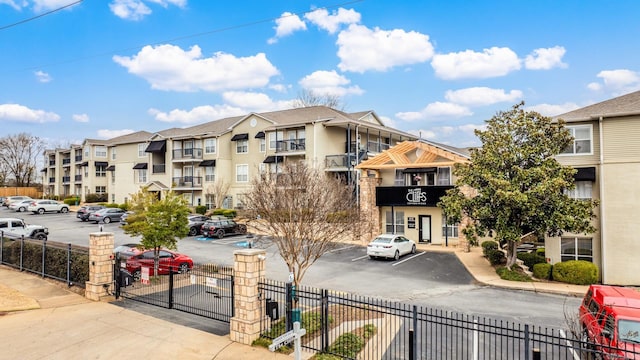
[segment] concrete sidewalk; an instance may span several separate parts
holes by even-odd
[[[65,288],[64,284],[44,279],[36,275],[17,271],[7,266],[0,266],[0,331],[3,343],[0,359],[109,359],[113,358],[196,359],[230,359],[291,359],[291,356],[271,352],[266,349],[232,342],[228,336],[221,336],[150,316],[118,306],[114,303],[93,302]],[[566,294],[582,297],[586,292],[588,287],[551,282],[514,282],[501,280],[477,247],[468,252],[452,247],[448,248],[430,245],[420,245],[418,250],[454,252],[467,269],[479,283],[491,286],[560,294]]]

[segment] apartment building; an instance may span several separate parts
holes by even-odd
[[[467,149],[461,149],[420,139],[416,141],[404,141],[376,156],[362,162],[355,167],[363,171],[360,183],[360,208],[372,221],[377,233],[389,233],[402,234],[418,243],[434,244],[448,246],[458,245],[459,241],[459,224],[447,225],[445,216],[437,204],[448,189],[454,188],[455,180],[452,170],[455,163],[464,163],[469,161],[469,153]]]
[[[594,198],[601,202],[596,210],[597,218],[593,221],[597,230],[592,234],[564,234],[560,237],[549,238],[545,239],[546,255],[552,263],[574,259],[591,261],[598,265],[601,274],[602,284],[640,285],[640,263],[636,257],[640,252],[640,243],[638,235],[640,231],[640,188],[637,180],[640,176],[640,91],[638,91],[559,115],[555,118],[564,120],[575,139],[571,147],[557,157],[560,163],[572,166],[578,170],[575,176],[576,188],[570,195],[580,199]]]
[[[213,209],[218,195],[224,208],[244,208],[243,196],[253,176],[262,173],[278,174],[285,162],[302,161],[324,169],[328,176],[336,176],[348,183],[358,184],[359,171],[355,169],[359,163],[404,140],[415,140],[416,136],[385,126],[373,111],[346,113],[323,106],[310,107],[262,113],[251,113],[246,115],[221,119],[186,128],[173,128],[153,133],[141,131],[107,140],[86,139],[82,144],[74,145],[69,149],[45,150],[44,187],[46,194],[62,196],[79,195],[84,202],[87,194],[106,194],[109,202],[124,203],[143,186],[152,191],[172,190],[184,195],[191,206],[204,205]],[[220,189],[229,186],[223,193]]]

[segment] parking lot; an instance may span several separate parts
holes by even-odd
[[[478,284],[459,261],[454,253],[418,250],[417,254],[408,254],[397,260],[370,260],[366,254],[366,247],[348,244],[344,244],[325,254],[310,267],[302,282],[306,285],[354,293],[374,297],[466,313],[551,326],[564,326],[564,312],[577,309],[580,300],[573,297],[499,289]],[[1,208],[0,217],[22,217],[27,223],[47,226],[50,232],[49,241],[53,241],[88,246],[90,233],[104,231],[113,233],[115,246],[130,243],[136,243],[140,240],[125,234],[118,223],[98,224],[80,221],[76,217],[76,213],[35,215],[30,213],[17,213]],[[245,248],[249,239],[245,234],[217,239],[206,239],[198,236],[181,239],[178,243],[178,251],[192,257],[195,262],[233,265],[233,251]],[[289,272],[275,245],[267,239],[254,238],[253,246],[266,250],[266,272],[268,278],[286,282]]]

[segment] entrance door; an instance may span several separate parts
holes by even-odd
[[[419,215],[419,242],[422,242],[431,243],[432,238],[431,237],[431,216],[427,215]]]

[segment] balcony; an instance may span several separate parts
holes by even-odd
[[[55,177],[49,177],[49,183],[55,183]]]
[[[351,142],[350,144],[345,142],[345,152],[349,152],[354,153],[359,150],[364,151],[371,153],[379,153],[390,148],[390,144],[380,143],[376,141],[368,141],[365,146],[357,142]]]
[[[65,166],[69,166],[71,162],[71,159],[69,158],[64,158],[66,159],[62,159],[62,165]]]
[[[173,149],[173,161],[186,160],[201,160],[203,157],[203,148],[188,148],[184,149]]]
[[[63,176],[62,178],[62,182],[63,184],[67,184],[70,183],[70,176]]]
[[[202,177],[198,176],[184,176],[182,177],[173,177],[172,179],[173,187],[176,188],[190,189],[195,188],[202,188]]]
[[[79,155],[75,156],[75,162],[81,162],[83,159],[82,155]]]
[[[166,171],[166,165],[164,164],[158,164],[156,165],[152,165],[152,174],[164,174]]]
[[[276,153],[289,152],[305,151],[305,145],[306,139],[293,139],[289,140],[280,140],[276,141]]]
[[[75,175],[74,180],[76,182],[81,182],[82,180],[82,175]]]
[[[49,160],[49,166],[55,166],[55,160]]]

